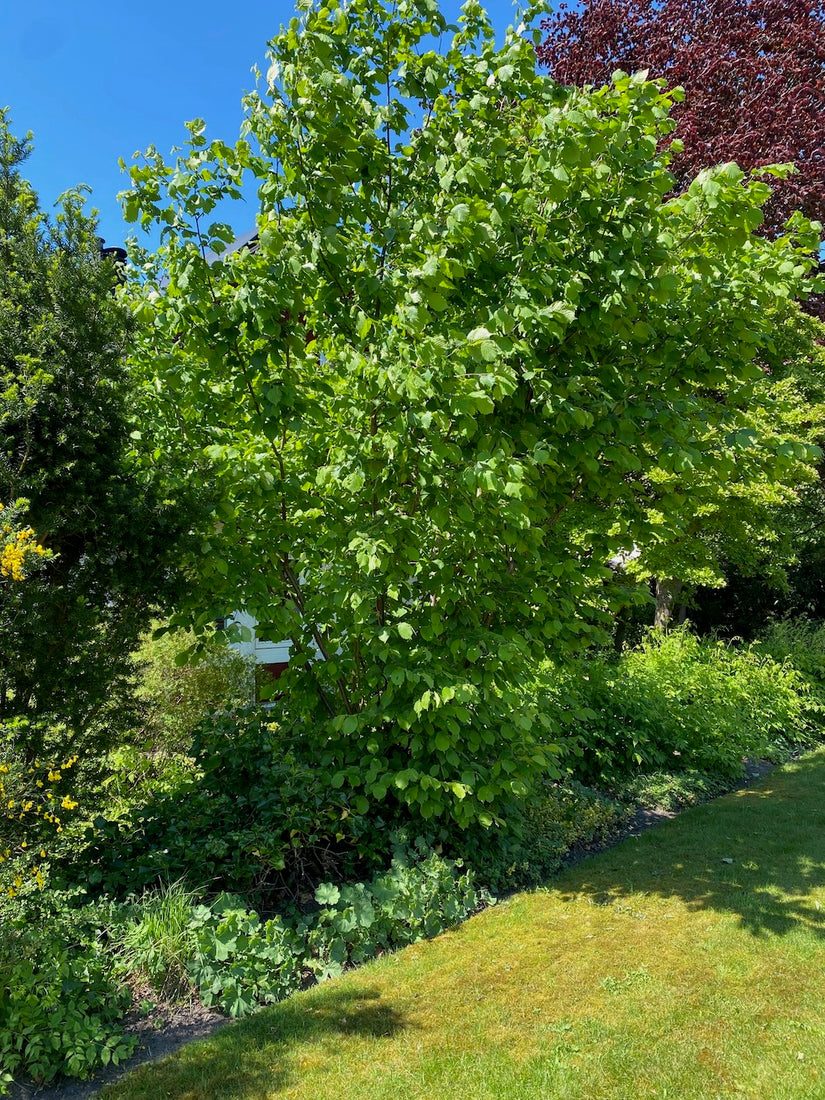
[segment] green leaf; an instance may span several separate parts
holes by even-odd
[[[484,327],[477,327],[470,331],[467,336],[468,343],[477,343],[488,340],[491,335],[490,331]]]
[[[434,3],[402,8],[352,0],[346,5],[309,5],[271,42],[272,77],[248,113],[244,139],[236,145],[202,144],[167,163],[154,152],[134,167],[128,203],[163,239],[160,253],[130,285],[130,423],[120,430],[132,464],[182,539],[159,567],[150,546],[147,576],[167,578],[182,621],[208,633],[215,618],[245,607],[276,643],[289,638],[294,666],[277,684],[278,736],[253,753],[254,740],[224,730],[202,756],[217,789],[237,752],[272,797],[296,814],[295,837],[350,836],[341,813],[370,815],[390,791],[435,832],[489,824],[547,768],[544,738],[557,735],[562,709],[528,691],[538,658],[568,669],[579,650],[610,644],[618,615],[646,599],[649,578],[672,569],[687,587],[721,581],[724,562],[769,560],[778,572],[793,553],[792,502],[817,481],[809,444],[822,437],[821,350],[790,301],[813,286],[805,273],[819,247],[818,234],[803,218],[775,238],[752,233],[768,191],[731,168],[711,169],[676,196],[668,166],[671,92],[625,74],[612,86],[565,91],[537,71],[529,35],[497,45],[482,11],[465,9],[466,28],[440,55],[441,17]],[[246,176],[244,220],[259,237],[207,268],[199,246],[209,204],[225,206]],[[0,616],[3,650],[23,677],[29,650],[17,637],[42,588]],[[51,348],[80,346],[77,338],[29,346],[31,325],[16,322],[10,347],[24,347],[32,370],[53,371]],[[595,758],[601,736],[583,715],[576,732],[575,765]],[[114,528],[105,562],[118,560],[117,532],[139,527],[142,496]],[[27,315],[10,281],[1,318]],[[27,693],[3,679],[4,697],[47,698],[35,680]],[[300,797],[278,769],[294,750]],[[303,806],[312,791],[333,795],[323,812]],[[636,547],[640,555],[613,574],[610,558]],[[46,308],[37,315],[47,329],[61,312]],[[177,512],[185,500],[200,502],[191,517]],[[26,452],[22,426],[13,452]],[[422,127],[410,111],[425,103]],[[42,377],[25,395],[38,401]],[[108,499],[91,484],[88,500]]]
[[[430,308],[438,312],[444,311],[448,305],[447,299],[439,293],[428,288],[424,292],[425,301]]]
[[[321,906],[335,906],[340,899],[340,892],[339,888],[332,884],[327,883],[317,886],[315,893],[315,899]]]

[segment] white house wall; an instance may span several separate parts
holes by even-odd
[[[257,620],[246,612],[238,611],[229,616],[229,620],[236,623],[248,632],[248,640],[244,640],[230,643],[231,647],[243,655],[251,657],[259,664],[285,664],[289,662],[292,644],[288,641],[273,642],[267,639],[261,639],[256,634]]]

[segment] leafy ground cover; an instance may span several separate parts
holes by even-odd
[[[556,766],[528,794],[502,808],[502,828],[425,833],[389,813],[382,821],[360,812],[309,758],[298,739],[269,715],[248,711],[212,715],[205,699],[186,754],[163,720],[101,760],[49,771],[39,795],[59,801],[62,832],[29,831],[17,804],[37,777],[8,769],[0,779],[8,796],[8,830],[24,831],[0,852],[9,887],[0,904],[0,1094],[12,1081],[54,1082],[59,1075],[95,1077],[108,1065],[123,1066],[154,1021],[176,1016],[178,998],[241,1017],[378,955],[440,933],[483,905],[489,888],[500,897],[534,886],[623,830],[641,807],[672,811],[730,790],[742,778],[743,756],[781,760],[821,739],[821,672],[825,633],[812,623],[747,648],[697,640],[680,631],[617,654],[598,652],[565,673],[548,663],[524,689],[533,694],[560,736]],[[152,690],[145,702],[161,719],[192,686],[186,676],[170,696]],[[58,1036],[52,1006],[60,1000],[69,1014]],[[614,726],[637,755],[621,751]],[[167,655],[145,654],[150,670]],[[52,788],[66,779],[72,797]],[[601,790],[582,783],[593,776]]]
[[[415,945],[282,1003],[103,1090],[102,1100],[214,1097],[217,1081],[225,1098],[407,1098],[456,1095],[469,1098],[570,1097],[757,1097],[761,1099],[825,1096],[825,990],[820,979],[825,957],[825,750],[771,772],[761,783],[694,809],[563,874],[547,889],[516,895],[432,942]]]

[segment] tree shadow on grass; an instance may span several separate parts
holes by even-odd
[[[584,896],[603,906],[634,895],[679,899],[693,910],[709,909],[737,915],[743,928],[758,936],[783,935],[803,929],[825,938],[825,752],[819,752],[776,770],[757,784],[685,812],[655,829],[627,841],[568,872],[551,885],[565,901]]]
[[[335,1059],[339,1044],[356,1039],[379,1042],[394,1036],[407,1025],[397,1010],[382,1000],[380,992],[361,986],[356,989],[339,988],[337,983],[319,987],[308,997],[291,998],[217,1032],[205,1043],[193,1043],[163,1062],[141,1066],[111,1090],[105,1088],[100,1094],[101,1100],[111,1097],[174,1097],[178,1100],[221,1100],[269,1098],[295,1085],[304,1064],[318,1073],[319,1061]]]

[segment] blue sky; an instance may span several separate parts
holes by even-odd
[[[184,121],[197,117],[207,120],[207,135],[234,142],[242,118],[241,95],[254,86],[253,65],[264,67],[266,43],[293,14],[292,2],[280,0],[271,3],[165,0],[141,0],[140,4],[124,4],[114,0],[90,0],[71,6],[63,0],[0,0],[0,106],[9,106],[15,135],[33,131],[35,150],[23,173],[38,191],[43,208],[50,209],[60,192],[82,182],[92,187],[91,204],[100,211],[100,232],[110,244],[120,244],[131,230],[124,224],[115,195],[129,184],[117,163],[152,144],[165,154],[185,139]],[[487,3],[499,36],[515,19],[515,9],[505,0]],[[450,19],[456,17],[460,0],[448,0],[442,7]]]

